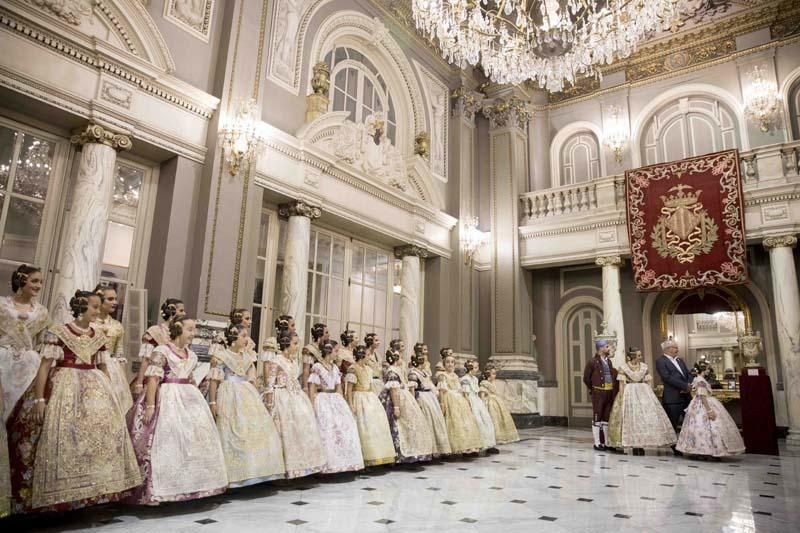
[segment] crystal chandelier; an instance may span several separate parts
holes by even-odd
[[[748,118],[759,125],[760,131],[767,133],[773,125],[778,122],[782,99],[775,82],[767,79],[765,69],[756,65],[748,75],[750,86],[745,92],[745,113]]]
[[[628,130],[627,125],[622,118],[622,109],[618,106],[610,106],[608,110],[609,117],[604,132],[604,143],[614,154],[616,163],[621,163],[623,160],[623,151],[628,139]]]
[[[461,240],[464,256],[465,265],[469,265],[472,263],[474,256],[484,242],[484,234],[478,228],[479,221],[477,217],[467,217],[463,224]]]
[[[243,162],[254,163],[265,147],[265,136],[260,119],[257,115],[257,105],[255,100],[251,99],[240,102],[235,116],[226,121],[220,128],[220,141],[231,176],[237,175]]]
[[[632,54],[640,42],[657,31],[675,29],[696,10],[699,3],[693,0],[411,0],[415,26],[432,39],[436,39],[445,59],[461,68],[480,63],[487,76],[494,82],[504,84],[520,84],[529,79],[551,92],[563,91],[565,81],[573,85],[579,75],[599,75],[597,65],[608,64]]]

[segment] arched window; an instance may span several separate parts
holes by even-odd
[[[592,180],[601,177],[599,143],[593,132],[587,131],[581,131],[570,136],[562,146],[560,154],[560,185],[568,185]]]
[[[793,140],[800,140],[800,78],[793,83],[793,84],[789,92],[788,102],[790,115],[789,119],[790,123],[790,129]]]
[[[697,95],[675,99],[662,107],[646,122],[642,139],[641,151],[643,164],[648,165],[677,160],[727,149],[739,147],[738,129],[734,113],[721,101],[711,96]]]
[[[330,66],[333,83],[333,93],[330,106],[332,111],[349,111],[352,122],[364,122],[371,115],[382,113],[387,124],[387,136],[396,147],[396,138],[397,126],[394,102],[384,79],[370,60],[359,52],[351,48],[343,47],[337,47],[326,55],[325,62]]]

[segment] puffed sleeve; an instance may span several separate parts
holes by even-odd
[[[625,371],[624,370],[620,370],[618,373],[617,378],[618,381],[623,382],[627,382],[627,375]]]
[[[418,372],[417,372],[413,370],[409,371],[408,376],[409,386],[411,386],[416,387],[420,385],[421,381]]]
[[[103,346],[97,353],[95,357],[95,365],[108,365],[114,362],[112,358],[111,355],[106,346]]]
[[[448,390],[447,380],[445,375],[442,372],[435,377],[436,383],[437,388],[440,390]]]
[[[265,392],[270,393],[274,392],[274,389],[276,381],[278,366],[274,361],[269,361],[268,366],[269,370],[268,379]]]
[[[224,362],[216,357],[212,357],[211,362],[211,367],[207,376],[209,380],[219,381],[223,381],[225,377],[224,371],[222,367],[224,367]]]
[[[157,345],[157,344],[153,338],[149,333],[145,333],[142,338],[142,343],[138,355],[141,360],[147,359],[151,357],[153,351]]]
[[[312,367],[308,379],[308,383],[317,385],[315,386],[321,387],[322,385],[320,374],[321,370],[321,366],[319,363],[315,363]]]
[[[49,359],[54,361],[63,360],[64,356],[64,352],[60,340],[57,335],[49,331],[44,335],[42,344],[40,348],[40,354],[43,359]]]
[[[470,380],[468,376],[465,376],[461,378],[460,382],[462,391],[468,394],[472,392],[472,390]]]
[[[399,377],[396,372],[392,370],[388,370],[385,374],[385,382],[384,387],[385,389],[402,388],[402,383]]]
[[[263,352],[258,356],[260,361],[264,362],[268,362],[272,360],[275,356],[275,352],[271,350],[266,350]]]
[[[710,396],[711,392],[709,384],[704,380],[699,380],[695,379],[692,384],[692,388],[694,393],[699,396]]]
[[[159,348],[152,350],[149,360],[149,364],[145,371],[145,377],[154,376],[163,379],[164,375],[164,366],[166,363],[166,357]]]
[[[491,392],[488,385],[486,384],[489,383],[485,380],[480,383],[479,390],[487,395],[491,395]]]
[[[354,366],[350,366],[347,370],[347,372],[344,379],[345,383],[356,384],[357,384],[358,381]]]
[[[316,364],[316,359],[309,349],[304,347],[302,351],[302,360],[303,364],[312,365]]]

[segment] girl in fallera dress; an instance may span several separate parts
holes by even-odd
[[[696,376],[691,385],[693,399],[687,409],[678,439],[676,449],[682,453],[701,457],[718,458],[744,453],[745,446],[738,428],[728,412],[724,407],[712,394],[712,390],[706,378],[711,367],[706,360],[700,360],[695,365],[692,372]]]
[[[509,409],[503,399],[498,395],[495,383],[497,373],[495,367],[491,365],[487,365],[484,370],[482,375],[483,379],[480,384],[480,395],[485,404],[493,422],[497,444],[506,444],[519,441],[519,435]]]
[[[231,323],[224,333],[224,346],[214,345],[209,376],[209,404],[219,432],[230,487],[240,487],[286,477],[282,446],[279,434],[254,385],[255,377],[255,355],[252,351],[252,342],[246,329],[241,321],[238,325]]]
[[[193,377],[193,372],[198,363],[197,355],[189,348],[195,334],[195,321],[185,316],[177,316],[171,320],[168,327],[170,341],[155,348],[150,354],[145,372],[146,384],[142,402],[137,401],[128,415],[128,424],[139,464],[145,477],[145,482],[131,497],[131,503],[154,505],[164,502],[192,500],[223,493],[228,485],[224,455],[213,416]]]
[[[269,374],[269,362],[279,350],[277,338],[287,334],[295,334],[295,328],[296,324],[293,318],[289,315],[282,315],[274,321],[276,336],[267,338],[262,345],[262,351],[258,357],[258,361],[256,367],[257,374],[256,387],[262,395],[265,393]]]
[[[32,507],[60,511],[119,500],[143,481],[122,411],[115,397],[107,371],[109,360],[105,336],[90,326],[100,313],[101,298],[91,291],[77,291],[69,303],[74,319],[68,324],[52,327],[46,335],[40,352],[42,359],[35,381],[34,417],[42,426],[33,469]]]
[[[492,418],[485,404],[480,396],[480,389],[478,377],[479,367],[478,362],[474,360],[470,360],[465,363],[465,367],[467,372],[460,380],[464,393],[468,400],[473,414],[478,424],[478,427],[483,441],[483,445],[489,452],[496,453],[498,452],[495,447],[497,443]]]
[[[443,415],[438,397],[439,391],[433,383],[429,370],[425,370],[426,359],[422,351],[423,344],[417,343],[414,348],[415,352],[411,360],[411,365],[408,371],[408,383],[427,422],[433,437],[433,456],[437,457],[451,454],[451,449],[446,422]]]
[[[339,368],[342,375],[346,375],[349,367],[355,362],[353,353],[356,343],[355,331],[347,329],[340,334],[341,343],[341,347],[337,356],[334,362]]]
[[[384,372],[385,386],[381,398],[389,423],[397,457],[397,463],[407,463],[431,460],[433,451],[433,438],[432,431],[418,404],[409,390],[407,378],[399,366],[400,357],[398,353],[388,350],[386,354],[387,367]]]
[[[363,458],[366,466],[374,466],[394,463],[396,455],[391,432],[386,414],[379,398],[374,392],[372,387],[373,377],[372,368],[366,364],[367,347],[363,345],[354,347],[354,364],[348,367],[345,382],[346,397],[354,415],[359,436]]]
[[[440,402],[447,426],[452,452],[466,454],[477,453],[484,449],[484,443],[475,417],[473,413],[469,402],[464,393],[458,376],[455,372],[455,359],[448,347],[442,350],[445,356],[443,362],[444,371],[439,374],[437,385],[440,391]]]
[[[427,344],[423,342],[417,342],[413,348],[413,352],[417,357],[421,357],[423,361],[421,365],[418,365],[418,367],[425,371],[429,376],[434,377],[433,374],[429,359],[429,349]]]
[[[302,372],[301,383],[303,384],[304,390],[308,391],[308,379],[310,375],[310,370],[313,365],[321,359],[321,348],[322,344],[329,341],[329,331],[326,325],[322,323],[317,323],[312,326],[311,330],[312,342],[303,347],[302,352]]]
[[[166,345],[170,342],[169,323],[173,318],[185,315],[185,305],[180,299],[174,298],[167,298],[161,306],[160,313],[163,320],[160,324],[155,325],[148,328],[143,336],[139,354],[140,366],[136,377],[131,384],[132,393],[134,398],[138,398],[143,392],[145,377],[144,373],[149,365],[149,359],[150,355],[155,348],[159,346]]]
[[[341,375],[339,368],[333,363],[333,343],[324,343],[322,349],[320,361],[312,366],[309,378],[309,395],[315,411],[326,460],[322,473],[326,474],[362,470],[364,463],[358,431],[354,417],[342,394]]]
[[[666,446],[675,444],[677,437],[664,409],[652,389],[652,377],[647,366],[642,360],[641,349],[630,347],[626,355],[626,362],[618,368],[619,391],[615,399],[609,419],[609,446],[616,448],[633,448],[633,455],[644,455],[644,448]]]
[[[298,381],[302,371],[299,359],[299,339],[297,335],[286,332],[277,340],[280,350],[267,365],[269,375],[264,401],[273,418],[281,438],[287,477],[291,479],[310,475],[321,471],[326,462],[317,422],[311,402]]]
[[[116,311],[118,306],[118,296],[116,291],[112,286],[98,285],[95,289],[95,293],[99,295],[102,301],[100,313],[93,326],[104,334],[107,339],[107,346],[110,357],[107,370],[112,382],[112,386],[123,413],[127,413],[132,406],[133,402],[126,370],[127,366],[127,359],[125,358],[124,329],[121,323],[112,316]]]
[[[34,419],[34,404],[35,394],[33,383],[39,368],[41,359],[37,350],[50,323],[47,309],[36,301],[43,285],[43,277],[40,268],[22,264],[11,275],[12,296],[0,298],[0,382],[3,386],[2,399],[2,423],[7,429],[9,460],[12,484],[12,511],[18,513],[30,509],[31,484],[36,445],[41,427]]]
[[[383,375],[383,365],[379,352],[381,341],[377,333],[367,333],[364,340],[367,349],[366,354],[366,363],[372,370],[372,388],[376,395],[380,396],[384,388]]]

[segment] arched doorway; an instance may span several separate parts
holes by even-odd
[[[594,332],[600,330],[603,317],[601,307],[592,303],[583,303],[570,310],[562,324],[562,329],[560,333],[562,340],[567,397],[566,407],[570,424],[590,421],[592,414],[591,399],[588,390],[583,383],[583,371],[587,363],[594,354],[594,347],[593,340]]]

